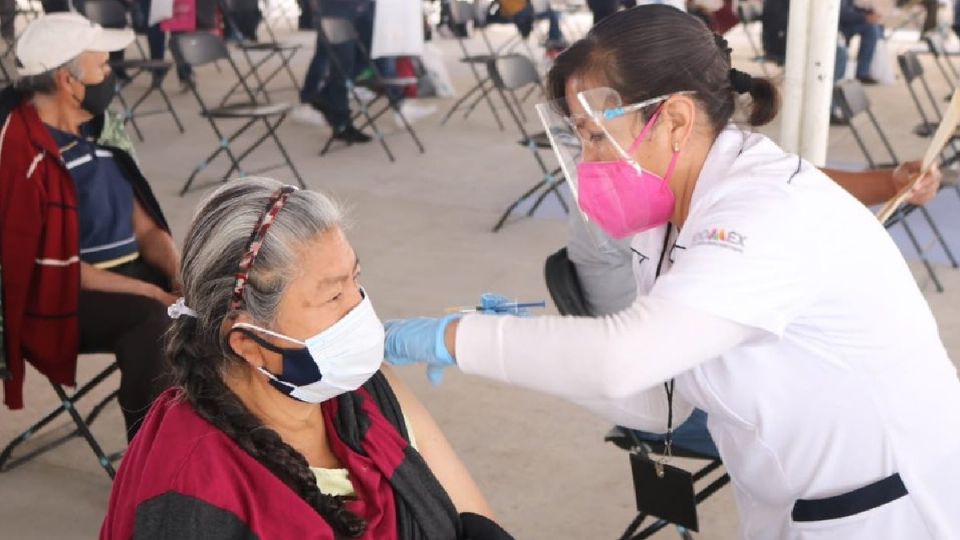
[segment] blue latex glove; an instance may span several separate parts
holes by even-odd
[[[444,340],[444,333],[451,321],[461,318],[461,314],[452,314],[441,318],[431,318],[425,317],[387,321],[385,325],[386,334],[384,354],[386,362],[393,365],[407,365],[417,363],[427,363],[427,378],[436,386],[442,382],[443,370],[456,362],[447,349]]]
[[[463,316],[460,312],[440,318],[425,317],[387,321],[384,326],[386,331],[384,355],[386,362],[393,365],[408,365],[418,363],[427,363],[427,376],[431,383],[438,385],[442,382],[444,369],[457,363],[446,348],[444,337],[447,325]],[[502,305],[514,303],[505,296],[492,293],[484,293],[480,299],[478,313],[494,315],[502,315],[509,314],[523,316],[529,315],[527,309],[501,309]]]

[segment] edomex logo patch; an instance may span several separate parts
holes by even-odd
[[[739,252],[743,252],[745,245],[746,237],[738,232],[721,228],[710,228],[697,233],[693,236],[692,243],[693,246],[702,245],[714,245]]]

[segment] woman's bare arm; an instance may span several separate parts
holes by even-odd
[[[392,370],[389,366],[383,365],[381,369],[391,386],[400,404],[402,410],[413,429],[419,451],[434,474],[448,493],[458,512],[471,512],[493,519],[493,512],[480,490],[431,415],[412,392]]]

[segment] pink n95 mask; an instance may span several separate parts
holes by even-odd
[[[675,169],[679,153],[675,150],[663,177],[641,167],[632,156],[642,142],[647,139],[661,112],[660,108],[651,116],[631,145],[625,152],[611,133],[624,132],[632,120],[626,115],[667,100],[670,96],[663,96],[623,107],[617,92],[608,88],[598,88],[578,93],[577,97],[586,114],[575,117],[564,117],[562,123],[557,121],[557,104],[538,104],[538,110],[581,211],[592,222],[612,238],[621,239],[665,224],[671,217],[675,204],[675,197],[668,183]],[[617,159],[597,160],[597,156]]]

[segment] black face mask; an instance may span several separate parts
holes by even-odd
[[[99,83],[93,84],[84,84],[85,90],[85,95],[79,106],[96,117],[105,112],[112,100],[116,92],[116,75],[112,72]]]

